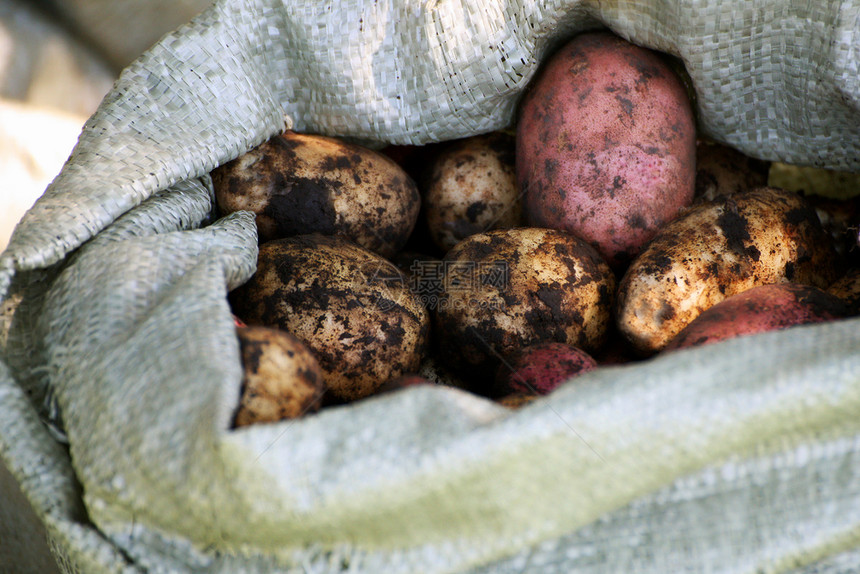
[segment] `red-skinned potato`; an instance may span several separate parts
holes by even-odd
[[[211,173],[218,212],[222,215],[241,210],[254,211],[261,244],[274,239],[313,233],[342,236],[361,246],[386,256],[391,256],[404,246],[415,225],[420,207],[420,196],[416,185],[403,169],[387,156],[364,147],[329,137],[285,131],[236,159],[217,168]]]
[[[783,329],[799,325],[835,320],[847,316],[847,305],[838,297],[813,286],[787,283],[758,286],[734,295],[707,309],[689,324],[665,347],[665,351],[703,345],[741,336]]]
[[[517,393],[547,395],[571,378],[594,369],[598,366],[596,361],[586,352],[574,346],[555,342],[548,342],[529,346],[518,352],[498,368],[496,375],[496,392],[501,396]]]
[[[432,381],[418,374],[410,373],[396,377],[385,382],[373,394],[378,395],[392,392],[414,386],[427,385],[435,384]]]
[[[322,371],[315,357],[303,343],[291,334],[281,330],[257,326],[243,326],[237,328],[244,374],[240,404],[235,415],[234,425],[238,427],[299,417],[318,410],[325,390]]]
[[[628,339],[637,352],[646,355],[659,351],[688,324],[705,310],[730,296],[759,285],[788,282],[803,283],[826,289],[836,276],[836,254],[830,238],[823,230],[815,212],[799,194],[775,188],[761,188],[698,205],[665,226],[633,262],[620,282],[617,297],[616,322],[619,332]]]
[[[525,225],[566,230],[590,242],[614,268],[623,267],[659,229],[692,202],[694,192],[696,141],[694,117],[686,90],[674,72],[656,53],[636,46],[606,32],[581,33],[550,58],[524,97],[517,122],[516,171],[524,197]]]

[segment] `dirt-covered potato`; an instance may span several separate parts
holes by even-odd
[[[599,348],[606,336],[616,283],[614,274],[595,250],[586,242],[563,231],[538,228],[516,228],[473,235],[458,244],[444,258],[443,293],[434,312],[434,335],[439,346],[439,357],[455,370],[474,380],[492,379],[501,357],[509,356],[523,347],[542,342],[554,341],[575,345],[589,351]]]
[[[516,393],[546,395],[550,393],[563,383],[576,376],[597,368],[597,363],[588,353],[574,346],[556,342],[545,342],[523,348],[498,367],[496,374],[496,391],[501,397]]]
[[[722,196],[727,196],[767,186],[770,162],[752,158],[733,148],[712,141],[700,140],[697,142],[695,190],[695,201],[710,201]]]
[[[333,138],[287,131],[239,157],[215,169],[211,173],[218,211],[222,215],[245,209],[255,213],[261,243],[275,239],[310,233],[341,236],[384,256],[390,256],[403,247],[415,225],[420,207],[420,196],[416,185],[401,167],[384,155],[363,147]]]
[[[257,270],[248,282],[231,293],[230,300],[237,315],[250,324],[275,326],[293,333],[314,352],[324,372],[328,390],[336,400],[355,400],[372,394],[383,382],[403,374],[417,370],[426,350],[429,326],[428,312],[410,289],[406,278],[393,264],[381,257],[342,238],[310,234],[268,242],[260,246]]]
[[[428,308],[435,304],[442,289],[434,282],[442,265],[441,259],[427,254],[411,251],[401,251],[389,260],[407,277],[408,283],[423,304]]]
[[[838,297],[814,286],[788,283],[757,286],[729,297],[704,311],[675,336],[663,351],[703,345],[731,338],[787,328],[799,325],[835,320],[847,316],[847,304]]]
[[[520,226],[522,217],[520,195],[515,173],[515,141],[513,136],[502,131],[472,137],[450,143],[433,163],[423,202],[428,228],[434,242],[444,253],[460,241],[473,234],[491,230]]]
[[[649,354],[660,350],[700,313],[730,296],[758,285],[787,282],[803,283],[825,288],[834,280],[836,255],[830,239],[823,230],[815,212],[799,194],[774,188],[760,188],[733,196],[698,205],[664,227],[631,265],[619,285],[616,318],[618,329],[640,353]]]
[[[243,326],[236,329],[240,345],[241,357],[244,373],[240,403],[235,415],[234,423],[236,427],[299,417],[318,410],[325,390],[322,371],[315,357],[303,343],[291,334],[281,330],[258,326]]]
[[[828,287],[827,292],[837,296],[845,302],[848,307],[848,311],[850,315],[860,315],[860,268],[851,268]]]
[[[805,195],[806,199],[815,209],[825,231],[831,235],[837,252],[850,267],[860,265],[860,244],[858,240],[860,236],[860,196],[843,199],[830,198],[818,195]]]
[[[524,97],[519,113],[516,138],[516,172],[524,197],[525,224],[567,230],[592,243],[614,268],[622,268],[661,227],[692,202],[694,193],[696,141],[694,116],[685,88],[670,66],[657,53],[635,46],[607,32],[582,33],[560,49],[549,60]]]

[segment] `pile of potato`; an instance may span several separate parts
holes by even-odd
[[[219,212],[254,211],[261,241],[257,273],[229,296],[236,317],[246,375],[235,425],[297,417],[325,406],[347,403],[416,384],[446,383],[517,407],[551,391],[581,372],[741,335],[842,318],[860,312],[860,273],[856,264],[858,211],[856,201],[813,201],[796,193],[767,186],[768,164],[719,144],[697,138],[695,118],[687,89],[665,56],[630,44],[606,31],[577,35],[548,59],[522,99],[515,129],[426,146],[391,146],[378,152],[335,138],[286,132],[211,172]]]

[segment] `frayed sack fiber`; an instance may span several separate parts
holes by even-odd
[[[418,388],[323,411],[301,420],[230,430],[243,372],[226,293],[254,273],[258,237],[249,213],[214,220],[210,171],[291,125],[296,130],[342,136],[372,144],[437,142],[510,126],[519,97],[548,51],[581,30],[607,27],[632,42],[676,56],[690,74],[701,133],[763,159],[860,172],[860,2],[558,2],[348,1],[337,3],[226,0],[172,33],[130,65],[87,124],[65,168],[19,225],[0,261],[0,295],[17,306],[5,337],[0,375],[0,454],[41,517],[65,572],[785,572],[849,572],[860,556],[860,321],[802,327],[680,352],[631,366],[596,370],[516,413],[455,388]],[[59,412],[69,449],[51,436]]]

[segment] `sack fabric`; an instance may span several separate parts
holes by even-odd
[[[547,53],[579,31],[606,27],[633,42],[675,55],[693,82],[700,132],[760,158],[860,172],[860,6],[859,2],[709,1],[672,2],[377,0],[340,1],[222,0],[166,37],[126,68],[85,129],[63,170],[20,223],[0,261],[0,297],[17,305],[7,329],[0,366],[0,455],[44,522],[59,563],[66,572],[829,572],[852,572],[860,559],[860,321],[849,320],[744,338],[594,372],[517,412],[450,387],[417,388],[326,410],[301,420],[230,430],[242,378],[239,353],[226,293],[254,271],[257,239],[252,217],[244,212],[214,221],[210,171],[290,125],[297,130],[337,135],[372,144],[433,142],[476,134],[511,125],[519,97]],[[58,408],[69,447],[54,438]]]

